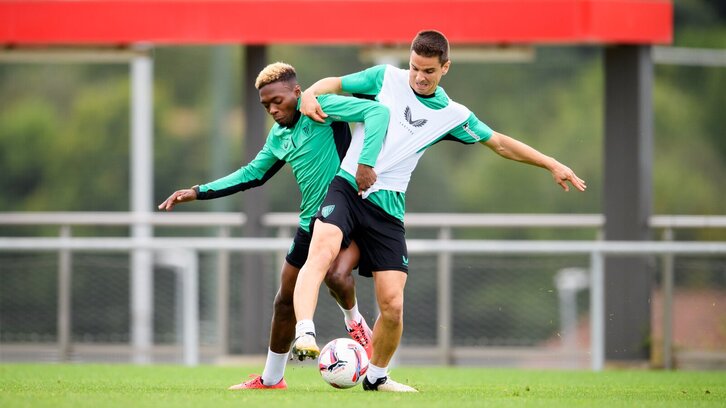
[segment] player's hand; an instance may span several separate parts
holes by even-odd
[[[377,179],[377,176],[373,168],[367,165],[359,164],[356,173],[356,181],[358,188],[358,195],[360,196],[374,184]]]
[[[304,115],[318,122],[324,123],[328,116],[322,109],[315,96],[312,92],[306,91],[301,94],[300,112]]]
[[[584,192],[587,187],[585,181],[581,179],[568,167],[558,162],[551,171],[553,177],[556,183],[560,185],[565,191],[569,191],[569,187],[568,182],[578,190]]]
[[[186,202],[192,201],[196,200],[197,196],[196,191],[191,188],[189,189],[177,190],[172,194],[162,203],[158,207],[159,210],[171,211],[176,204]]]

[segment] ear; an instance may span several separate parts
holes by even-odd
[[[294,93],[296,98],[300,97],[301,93],[302,93],[301,88],[299,84],[296,84],[293,90]]]
[[[442,65],[442,75],[446,75],[451,65],[451,60],[448,60],[447,62]]]

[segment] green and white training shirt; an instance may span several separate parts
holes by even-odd
[[[340,165],[340,159],[334,138],[334,132],[337,139],[350,137],[347,122],[364,122],[364,146],[354,161],[374,167],[382,145],[389,119],[388,109],[381,104],[368,100],[336,95],[323,95],[318,97],[319,104],[328,115],[325,124],[314,121],[298,112],[292,126],[286,128],[276,123],[271,129],[262,149],[250,163],[231,174],[198,187],[197,198],[201,200],[217,198],[262,185],[268,180],[286,163],[290,164],[302,197],[300,208],[299,226],[309,233],[309,224],[326,194],[328,187]]]
[[[453,140],[468,144],[487,141],[491,136],[492,130],[464,106],[453,101],[447,96],[443,88],[438,87],[433,95],[427,97],[416,94],[409,85],[409,71],[389,65],[378,65],[363,71],[342,77],[342,90],[355,95],[372,97],[390,109],[390,116],[386,138],[375,167],[377,182],[363,196],[397,218],[403,220],[405,212],[405,192],[412,173],[424,151],[429,147],[442,140]],[[345,158],[338,174],[356,186],[354,175],[356,167],[354,159],[363,147],[361,134],[356,130]]]

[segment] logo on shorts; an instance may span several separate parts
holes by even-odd
[[[408,266],[409,262],[409,259],[405,256],[402,255],[402,259],[403,263],[402,261],[403,266]]]
[[[321,209],[321,213],[323,217],[323,218],[327,218],[334,210],[335,209],[335,205],[330,205],[326,206]]]
[[[295,245],[295,244],[293,241],[289,249],[288,254],[288,255],[292,253],[294,249]]]

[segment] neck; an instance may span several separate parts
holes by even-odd
[[[422,98],[432,98],[434,97],[436,92],[435,91],[430,94],[427,95],[421,94],[417,92],[412,88],[411,89],[415,95]]]

